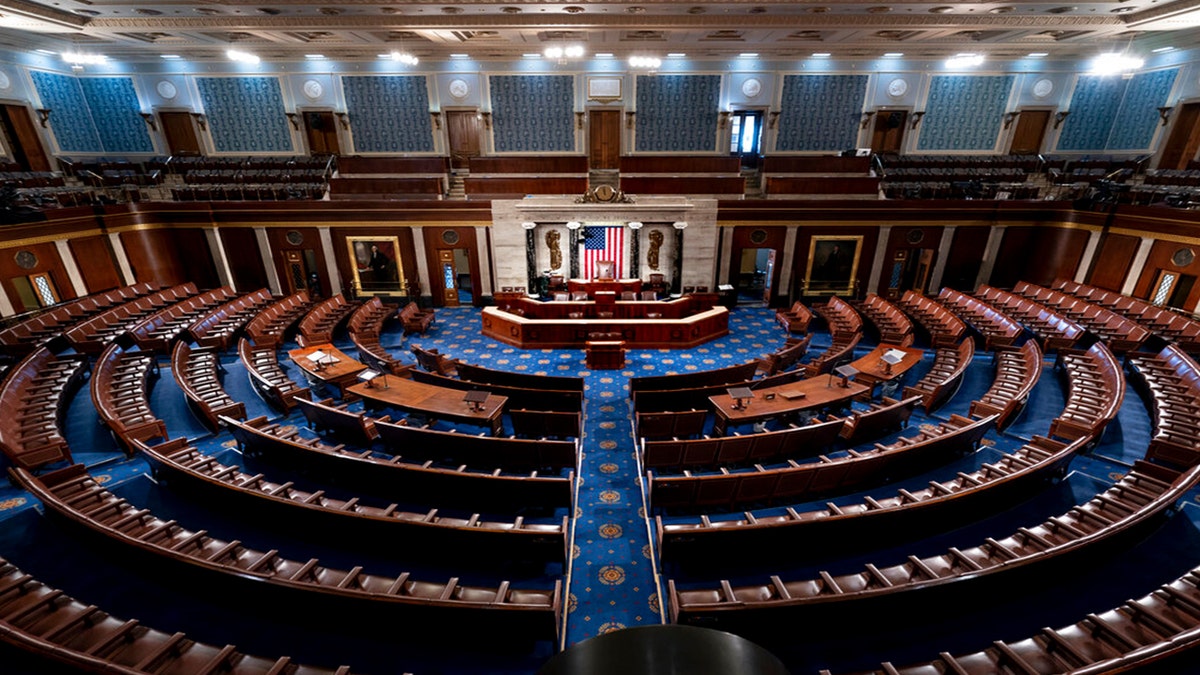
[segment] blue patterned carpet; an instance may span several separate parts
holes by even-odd
[[[211,643],[233,643],[254,654],[291,654],[297,661],[325,665],[352,664],[357,672],[463,675],[470,673],[533,674],[554,651],[608,631],[665,621],[661,598],[664,573],[683,583],[712,583],[712,572],[661,568],[651,542],[644,480],[638,475],[628,378],[708,370],[753,360],[784,345],[786,335],[766,308],[735,308],[728,337],[691,350],[629,350],[624,370],[590,371],[579,350],[520,350],[480,337],[477,308],[438,309],[437,321],[428,335],[405,338],[391,326],[380,342],[404,361],[413,362],[409,346],[420,345],[489,368],[539,374],[576,376],[585,378],[583,454],[571,529],[569,563],[533,570],[508,568],[503,561],[465,561],[465,577],[487,582],[499,574],[521,585],[565,581],[565,624],[559,644],[540,644],[518,653],[500,655],[425,645],[333,627],[335,620],[312,623],[259,608],[234,613],[214,589],[181,589],[143,574],[103,548],[78,539],[42,517],[34,499],[10,485],[0,489],[0,553],[40,579],[119,615]],[[1200,562],[1200,510],[1192,493],[1182,515],[1141,545],[1045,591],[1045,601],[1018,595],[986,612],[956,611],[906,627],[889,621],[886,628],[853,633],[854,639],[797,640],[778,649],[794,673],[867,667],[886,657],[900,662],[933,657],[929,644],[950,651],[985,648],[993,639],[1031,634],[1042,625],[1058,626],[1148,591]],[[278,548],[294,557],[316,555],[335,564],[370,564],[373,569],[422,569],[403,552],[339,538],[335,532],[288,537],[247,519],[232,518],[154,484],[141,458],[126,459],[98,423],[86,386],[71,401],[64,428],[76,458],[122,496],[161,515],[263,548]],[[965,545],[1044,519],[1102,491],[1144,452],[1150,428],[1148,410],[1132,388],[1119,415],[1094,453],[1075,459],[1068,479],[1006,512],[955,531],[849,555],[810,550],[796,556],[791,569],[754,569],[753,560],[716,578],[759,579],[765,573],[800,575],[823,569],[832,571]],[[844,504],[973,469],[1034,434],[1044,434],[1064,399],[1064,380],[1049,363],[1027,409],[1005,434],[990,434],[978,453],[899,483],[829,500]],[[164,358],[161,377],[152,384],[151,405],[174,437],[188,436],[205,452],[220,453],[221,461],[320,486],[319,476],[289,475],[284,467],[255,467],[236,452],[228,432],[211,434],[188,412]],[[965,410],[991,384],[991,356],[981,351],[955,399],[931,417],[917,413],[912,424],[933,423]],[[284,418],[256,397],[235,354],[223,357],[224,385],[234,398],[246,402],[249,416],[265,415],[302,428],[299,412]],[[819,352],[830,340],[818,331],[809,353]],[[714,520],[738,514],[712,514]],[[926,364],[909,375],[919,377]]]

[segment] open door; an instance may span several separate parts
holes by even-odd
[[[756,110],[742,110],[733,112],[730,120],[731,130],[731,154],[739,157],[741,161],[741,166],[746,169],[757,169],[759,165],[761,154],[760,146],[761,142],[763,112]]]
[[[1200,146],[1200,103],[1188,103],[1183,105],[1177,114],[1174,125],[1166,142],[1157,169],[1188,169],[1189,162],[1195,158]]]
[[[334,112],[329,111],[308,111],[303,113],[307,145],[311,155],[335,155],[340,154],[340,148]]]
[[[51,166],[40,139],[37,128],[28,108],[22,105],[7,104],[0,107],[0,124],[12,147],[13,158],[25,171],[52,171]]]
[[[293,294],[301,291],[308,290],[310,298],[315,299],[321,297],[321,290],[315,253],[312,249],[286,249],[280,253],[284,258],[286,272],[284,282],[287,294]]]
[[[1010,146],[1009,154],[1020,155],[1031,155],[1040,153],[1050,117],[1051,111],[1047,110],[1022,110],[1019,115]]]
[[[621,146],[621,112],[617,110],[591,110],[588,117],[589,131],[589,169],[598,170],[618,169]]]
[[[162,129],[170,154],[175,155],[202,155],[202,148],[192,114],[188,112],[158,111],[159,117]]]
[[[455,307],[460,305],[458,292],[459,279],[455,249],[438,249],[439,276],[442,282],[442,305],[448,307]]]
[[[446,111],[446,119],[451,169],[468,169],[470,158],[480,156],[482,145],[481,141],[482,127],[478,112],[472,111]]]
[[[887,153],[898,154],[902,148],[908,111],[898,110],[880,110],[876,112],[871,144],[871,148],[874,153]]]

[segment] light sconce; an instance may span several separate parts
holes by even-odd
[[[157,127],[152,113],[140,113],[141,116],[152,132],[153,131],[157,131]]]
[[[769,129],[773,130],[777,127],[778,119],[781,113],[779,111],[769,112]]]
[[[335,112],[334,115],[338,120],[343,130],[348,130],[350,125],[349,124],[348,113],[344,112]]]
[[[916,129],[919,124],[926,113],[925,111],[917,111],[912,114],[912,118],[910,126],[911,129]]]
[[[1162,126],[1166,126],[1169,120],[1173,107],[1171,106],[1165,106],[1163,107],[1158,107],[1157,109],[1159,113]]]
[[[577,129],[581,130],[584,128],[585,114],[584,112],[575,112],[576,123],[577,125]]]
[[[719,114],[719,129],[723,130],[727,127],[731,113],[726,111],[720,111]]]
[[[441,112],[430,112],[433,124],[436,130],[441,130]]]
[[[1070,111],[1062,111],[1055,114],[1054,119],[1053,129],[1057,130],[1065,119],[1070,113]]]
[[[1009,129],[1013,123],[1020,114],[1020,111],[1014,111],[1005,113],[1003,121],[1003,129]]]
[[[482,112],[481,115],[485,130],[491,130],[491,112]]]
[[[861,126],[862,129],[866,129],[870,121],[876,113],[876,111],[868,111],[862,113]]]
[[[201,131],[207,131],[207,120],[204,114],[200,113],[190,113]]]
[[[49,118],[52,110],[43,108],[44,109],[34,109],[38,116],[38,120],[43,128],[47,127]]]
[[[636,112],[626,112],[626,128],[630,129],[634,127]]]
[[[294,130],[298,131],[300,127],[299,123],[298,114],[293,112],[285,112],[285,115],[291,124]]]

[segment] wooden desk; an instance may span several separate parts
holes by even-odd
[[[721,394],[708,397],[715,410],[714,434],[724,435],[728,423],[745,424],[788,415],[805,410],[819,409],[846,402],[856,396],[870,391],[870,387],[855,381],[849,382],[847,387],[840,386],[841,378],[822,375],[783,385],[754,390],[754,397],[747,407],[742,409],[734,409],[734,402],[728,394]],[[804,394],[790,399],[786,395]],[[772,400],[765,398],[771,394],[775,394]]]
[[[595,370],[624,368],[625,364],[625,343],[620,340],[598,340],[586,342],[586,363],[589,369]]]
[[[387,388],[367,387],[365,382],[348,387],[348,391],[362,398],[368,408],[390,407],[431,417],[480,426],[490,427],[493,435],[500,435],[501,415],[507,403],[507,397],[490,394],[480,410],[474,411],[464,399],[467,392],[423,383],[403,378],[387,377]]]
[[[325,343],[300,348],[289,351],[288,355],[293,362],[304,371],[309,380],[332,385],[338,388],[340,395],[345,399],[347,387],[355,382],[359,373],[367,369],[366,365],[350,357],[336,348],[331,344]],[[318,350],[337,359],[335,362],[319,366],[307,357]]]
[[[584,291],[591,296],[600,291],[606,291],[618,294],[627,291],[640,294],[643,282],[639,279],[600,279],[596,280],[570,279],[567,282],[569,292]]]
[[[654,319],[614,317],[610,319],[532,318],[507,312],[497,307],[485,307],[481,313],[482,333],[487,337],[521,348],[548,348],[583,349],[595,333],[613,336],[604,339],[620,339],[630,348],[691,348],[728,334],[729,309],[722,307],[714,307],[682,319],[659,318]],[[546,307],[591,304],[584,303],[553,302],[540,304]],[[623,304],[635,303],[614,303],[619,308]],[[654,303],[636,303],[647,305]]]
[[[889,381],[898,378],[919,363],[924,358],[924,350],[884,343],[879,345],[873,351],[848,364],[860,372],[854,378],[858,382],[871,387],[880,382]],[[902,360],[889,368],[882,360],[882,355],[891,350],[896,350],[904,353]]]

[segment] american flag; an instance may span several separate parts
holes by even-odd
[[[623,278],[624,240],[624,226],[588,226],[583,228],[582,243],[582,266],[581,273],[583,278],[595,278],[597,274],[599,261],[611,261],[613,265],[613,278]]]

